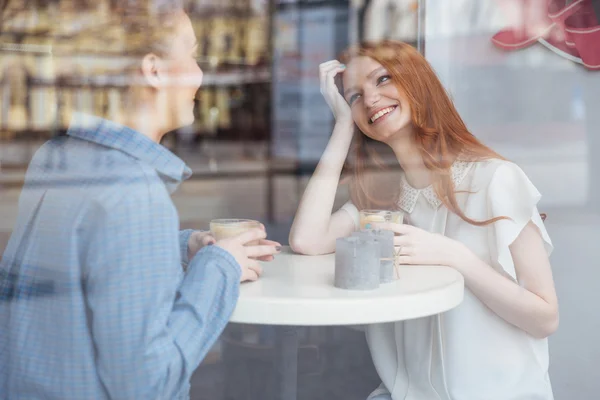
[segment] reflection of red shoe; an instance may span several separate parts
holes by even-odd
[[[523,13],[523,26],[515,28],[504,29],[494,35],[491,40],[495,46],[501,49],[509,51],[524,49],[536,43],[539,38],[546,37],[553,28],[553,21],[550,19],[546,10],[533,10],[530,0],[520,0]],[[530,24],[533,22],[541,31],[537,31],[532,30]]]
[[[579,9],[564,21],[567,46],[576,48],[581,57],[583,63],[588,69],[595,70],[600,70],[600,15],[595,14],[594,6],[592,1],[584,1]]]
[[[538,42],[557,54],[576,63],[583,64],[582,60],[579,53],[575,47],[570,46],[564,41],[559,40],[555,39],[551,34],[548,38],[539,38]]]
[[[565,31],[565,21],[573,15],[578,12],[583,5],[585,0],[577,0],[570,4],[565,6],[565,1],[553,0],[549,0],[548,5],[548,10],[549,16],[554,23],[561,29],[565,37],[565,40],[570,47],[574,47],[570,34]]]
[[[551,24],[546,31],[537,36],[529,36],[523,32],[518,32],[512,29],[508,29],[502,30],[494,35],[491,40],[495,46],[501,49],[510,51],[511,50],[518,50],[526,48],[535,43],[538,39],[546,36],[553,28],[555,24]]]
[[[491,40],[496,47],[507,51],[523,49],[531,45],[537,41],[557,54],[572,61],[582,64],[588,69],[600,70],[600,11],[594,9],[594,2],[600,0],[576,0],[565,6],[565,0],[547,0],[547,7],[545,11],[549,20],[549,28],[537,35],[530,33],[522,33],[509,29],[498,32]],[[523,7],[528,5],[528,0],[523,0]]]
[[[560,1],[556,0],[548,0],[548,16],[556,23],[563,24],[565,20],[578,10],[580,6],[585,0],[577,0],[570,4],[566,6],[564,0]]]

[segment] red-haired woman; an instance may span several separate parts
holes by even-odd
[[[428,62],[412,47],[403,43],[387,41],[376,44],[364,44],[347,52],[342,61],[329,61],[320,66],[322,91],[337,120],[331,139],[301,201],[290,235],[290,244],[296,252],[315,255],[334,252],[336,238],[347,236],[358,227],[359,209],[398,209],[404,216],[404,224],[388,224],[383,227],[396,232],[395,245],[400,247],[400,263],[448,265],[464,275],[466,287],[465,298],[460,306],[442,315],[396,323],[368,326],[367,339],[382,385],[368,398],[373,399],[549,400],[553,398],[548,372],[549,361],[547,339],[558,327],[558,307],[549,258],[552,245],[537,209],[540,194],[520,168],[484,145],[468,130]],[[354,148],[352,162],[351,200],[333,214],[332,209],[342,169],[352,143]],[[366,170],[366,165],[381,165],[387,151],[396,159],[401,169],[373,174]],[[336,85],[335,77],[342,74],[343,96]]]

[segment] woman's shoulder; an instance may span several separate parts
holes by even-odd
[[[472,173],[468,190],[474,197],[482,199],[482,201],[488,201],[493,198],[495,202],[500,202],[508,204],[536,204],[541,197],[541,193],[520,166],[513,162],[503,159],[494,158],[490,159],[473,162]]]
[[[481,188],[486,188],[494,181],[501,181],[518,179],[527,179],[525,172],[515,163],[508,160],[497,158],[490,158],[485,160],[473,161],[472,171],[473,174],[472,185]]]
[[[475,160],[471,161],[476,167],[479,172],[491,171],[495,171],[498,167],[507,167],[511,168],[513,166],[518,166],[513,162],[505,159],[497,158],[485,158],[487,159]]]

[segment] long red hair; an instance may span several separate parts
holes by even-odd
[[[438,197],[447,208],[468,223],[479,226],[487,225],[505,217],[498,217],[484,221],[476,221],[466,216],[457,204],[451,169],[453,162],[459,157],[474,161],[502,157],[477,139],[467,128],[446,91],[427,60],[412,46],[403,42],[385,40],[377,43],[363,43],[346,51],[341,58],[341,62],[348,64],[352,58],[363,56],[369,57],[381,64],[388,72],[392,80],[407,96],[411,110],[411,118],[420,154],[426,167],[434,173],[433,188]],[[370,177],[366,172],[367,165],[373,165],[381,169],[389,168],[384,165],[385,152],[393,153],[387,145],[382,146],[366,136],[356,128],[353,143],[354,158],[349,165],[353,173],[353,179],[350,186],[351,201],[360,209],[381,208],[392,209],[396,207],[400,185]]]

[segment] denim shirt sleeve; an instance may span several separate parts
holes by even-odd
[[[180,257],[181,255],[182,264],[186,269],[189,263],[188,254],[188,246],[189,240],[194,230],[190,229],[182,230],[179,233]]]
[[[181,270],[181,244],[176,210],[167,195],[157,198],[141,190],[137,195],[126,196],[115,205],[94,213],[100,220],[96,223],[86,259],[85,296],[90,312],[90,328],[96,350],[96,369],[109,398],[114,399],[176,399],[188,384],[191,375],[218,338],[234,309],[239,293],[240,269],[232,255],[217,246],[210,246],[199,251],[190,264],[186,275]]]

